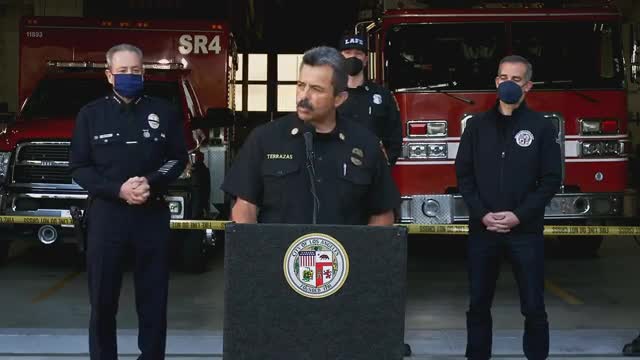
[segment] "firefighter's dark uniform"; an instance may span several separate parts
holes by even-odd
[[[168,281],[168,249],[170,214],[163,197],[169,184],[181,174],[187,162],[184,133],[178,112],[166,101],[143,96],[128,104],[114,94],[85,105],[79,112],[71,145],[70,164],[74,180],[88,192],[92,200],[87,212],[88,218],[87,262],[91,310],[89,337],[91,360],[117,360],[116,329],[116,316],[123,273],[123,262],[126,250],[133,249],[135,264],[134,274],[136,303],[139,322],[139,346],[142,354],[140,359],[151,360],[164,359],[165,348]],[[121,185],[135,175],[147,177],[152,193],[144,205],[129,205],[119,197]]]
[[[485,113],[474,116],[467,124],[457,153],[456,168],[459,189],[469,209],[470,217],[470,230],[468,251],[470,291],[470,306],[467,315],[468,341],[466,355],[469,359],[489,359],[491,355],[492,333],[491,307],[503,252],[510,256],[520,295],[521,311],[525,318],[523,345],[525,355],[529,359],[539,360],[547,358],[549,345],[548,324],[544,301],[544,244],[543,235],[545,206],[559,189],[561,182],[561,165],[560,148],[557,140],[557,131],[551,121],[531,110],[524,103],[510,116],[505,116],[500,113],[497,106]],[[481,221],[487,212],[513,211],[521,223],[505,235],[487,231]]]
[[[223,190],[234,197],[239,197],[259,207],[258,223],[280,223],[303,224],[312,223],[313,199],[310,189],[310,179],[306,166],[307,160],[303,135],[304,124],[294,113],[254,129],[234,162],[222,186]],[[320,203],[317,224],[367,224],[370,216],[383,213],[393,209],[399,204],[400,198],[375,135],[355,122],[338,117],[336,128],[329,134],[314,134],[313,142],[315,157],[315,186]]]
[[[397,104],[389,90],[371,81],[366,80],[363,84],[356,88],[348,88],[348,98],[338,109],[339,114],[344,117],[353,119],[366,127],[380,138],[386,151],[391,165],[395,164],[396,160],[400,157],[402,149],[402,125]]]

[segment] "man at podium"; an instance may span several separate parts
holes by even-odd
[[[305,52],[300,67],[296,93],[297,111],[256,128],[250,135],[235,160],[222,186],[223,190],[235,198],[231,216],[236,223],[337,224],[390,226],[394,221],[393,209],[399,205],[400,197],[375,135],[354,121],[338,116],[336,110],[348,97],[346,90],[348,77],[345,67],[345,60],[336,49],[329,47],[317,47]]]

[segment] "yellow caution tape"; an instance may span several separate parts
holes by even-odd
[[[583,236],[587,235],[596,236],[640,236],[640,226],[582,226],[560,225],[547,225],[544,229],[544,235],[551,236]],[[398,224],[408,229],[409,234],[452,235],[464,235],[468,233],[468,225],[434,225],[412,224]],[[30,216],[0,216],[0,224],[61,225],[73,225],[72,217],[52,217]],[[225,225],[230,221],[197,220],[171,220],[171,229],[186,230],[204,230],[208,229],[221,231],[225,229]]]
[[[35,216],[0,216],[0,224],[17,224],[40,225],[73,225],[73,221],[71,217],[57,217]],[[191,220],[190,220],[171,220],[171,229],[192,230],[204,230],[208,229],[217,230],[224,230],[225,225],[228,221]]]
[[[422,234],[445,235],[464,235],[468,233],[468,225],[434,225],[412,224],[402,224],[399,226],[404,226],[408,228],[409,234]]]
[[[544,236],[583,236],[587,235],[606,236],[640,236],[640,226],[582,226],[560,225],[548,225],[544,227]],[[431,225],[409,224],[403,226],[407,226],[409,234],[456,235],[463,235],[468,233],[468,225]]]
[[[73,221],[71,217],[49,217],[27,216],[0,216],[0,224],[19,224],[52,225],[73,225]]]
[[[198,220],[171,220],[171,229],[190,230],[205,230],[209,229],[216,230],[225,230],[225,225],[230,221],[220,221]]]

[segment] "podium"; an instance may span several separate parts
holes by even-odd
[[[339,226],[330,225],[230,224],[226,226],[224,271],[225,291],[223,350],[225,360],[248,359],[292,359],[397,360],[403,358],[405,313],[407,237],[406,229],[398,227]]]

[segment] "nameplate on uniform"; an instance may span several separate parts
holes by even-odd
[[[269,160],[293,160],[293,154],[275,153],[269,153],[271,154],[266,154],[266,158]]]

